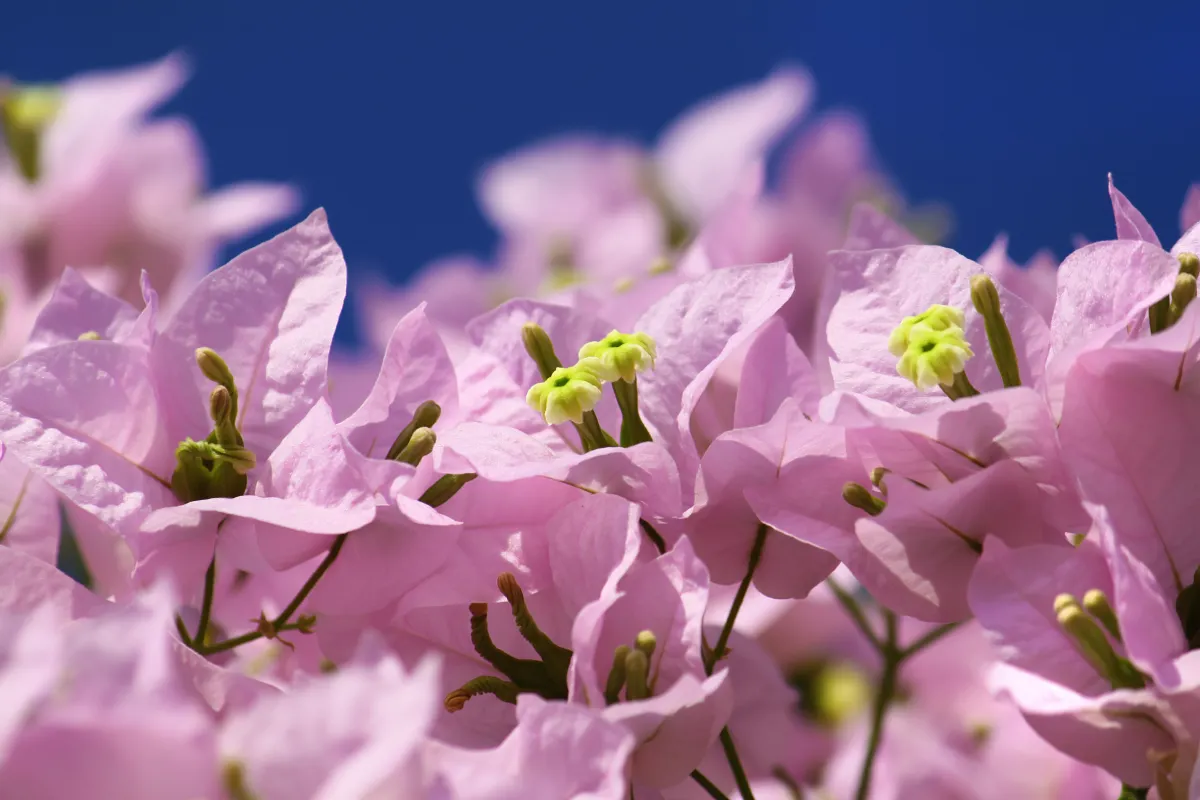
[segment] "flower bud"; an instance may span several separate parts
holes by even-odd
[[[983,274],[972,276],[970,284],[972,303],[985,322],[985,329],[992,355],[1005,387],[1020,386],[1019,365],[1010,333],[1002,312],[998,290],[990,276]]]
[[[210,395],[210,417],[217,427],[230,423],[230,416],[232,409],[232,400],[228,389],[219,385],[213,389]]]
[[[387,453],[386,460],[398,460],[401,453],[409,443],[415,431],[419,428],[432,428],[440,417],[441,407],[435,402],[431,400],[422,403],[416,408],[410,421],[399,433]]]
[[[536,365],[543,380],[549,379],[552,374],[563,366],[556,354],[549,336],[543,328],[535,323],[526,323],[522,329],[522,340],[526,351]]]
[[[434,508],[438,507],[449,501],[459,490],[469,482],[478,476],[474,473],[444,474],[428,488],[420,497],[420,501]]]
[[[1180,265],[1180,272],[1191,275],[1194,277],[1200,277],[1200,260],[1195,253],[1189,252],[1180,252],[1177,257]]]
[[[1177,276],[1171,295],[1170,303],[1169,322],[1172,325],[1180,319],[1189,304],[1195,299],[1197,292],[1197,279],[1194,275],[1181,271]]]
[[[1100,622],[1112,637],[1119,642],[1121,638],[1118,620],[1104,592],[1098,589],[1092,589],[1084,594],[1082,602],[1083,606],[1093,618]]]
[[[234,378],[226,362],[212,349],[202,346],[195,351],[196,362],[202,373],[210,380],[229,389],[231,393],[235,391],[232,387],[234,386]]]
[[[408,442],[394,460],[414,466],[418,465],[423,458],[431,453],[436,443],[436,435],[430,428],[422,427],[414,431]]]
[[[625,678],[626,658],[632,649],[626,645],[620,645],[614,649],[613,663],[606,682],[604,694],[607,706],[619,702],[620,693],[625,684]]]
[[[644,652],[634,648],[626,656],[625,665],[626,699],[632,701],[644,699],[650,696],[648,682],[649,660]]]
[[[1131,663],[1117,655],[1105,634],[1093,619],[1085,613],[1075,598],[1068,594],[1061,594],[1055,600],[1054,607],[1058,624],[1072,639],[1080,652],[1100,675],[1108,680],[1114,689],[1123,688],[1142,688],[1145,680]]]
[[[843,492],[843,499],[850,505],[864,511],[872,516],[879,516],[886,508],[886,503],[873,495],[863,485],[853,482],[849,482],[844,485]]]
[[[656,648],[657,641],[653,632],[648,630],[643,630],[635,637],[635,648],[644,653],[648,659],[652,658],[654,652]]]

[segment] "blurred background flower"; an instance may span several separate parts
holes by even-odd
[[[0,33],[5,71],[19,81],[59,80],[84,71],[150,62],[181,47],[198,73],[163,112],[187,114],[201,131],[209,154],[208,185],[218,187],[244,179],[288,181],[302,189],[305,206],[326,205],[356,282],[377,271],[396,284],[434,260],[460,252],[489,263],[497,253],[497,232],[487,222],[474,189],[475,178],[492,161],[550,135],[578,131],[602,133],[651,147],[678,113],[722,91],[761,80],[783,64],[802,64],[816,78],[812,109],[798,124],[808,126],[832,109],[855,109],[892,184],[918,205],[937,200],[954,214],[946,243],[975,257],[1002,231],[1010,234],[1010,256],[1022,264],[1043,246],[1065,256],[1075,233],[1092,240],[1110,237],[1104,181],[1108,171],[1157,228],[1172,232],[1190,181],[1200,118],[1190,93],[1198,66],[1192,33],[1200,23],[1200,6],[1179,1],[1132,9],[1124,4],[1080,2],[977,4],[930,0],[899,4],[875,0],[741,4],[663,0],[649,4],[617,0],[589,9],[536,0],[516,4],[360,4],[336,7],[311,1],[242,3],[220,0],[199,5],[134,2],[100,5],[64,0],[6,7]],[[351,314],[339,336],[353,344],[363,326]]]

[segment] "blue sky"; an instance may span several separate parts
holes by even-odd
[[[1104,179],[1108,170],[1168,242],[1177,234],[1178,209],[1188,184],[1200,178],[1200,106],[1195,95],[1200,68],[1200,4],[1180,2],[1133,4],[1096,0],[973,2],[942,0],[765,0],[758,2],[619,0],[587,5],[538,0],[419,3],[211,0],[201,3],[130,0],[106,3],[42,0],[7,4],[0,19],[0,69],[21,80],[57,79],[82,69],[137,63],[180,48],[193,59],[195,78],[170,107],[193,118],[208,145],[213,182],[262,177],[296,182],[308,206],[325,205],[352,269],[379,268],[398,280],[438,255],[459,251],[487,254],[494,239],[473,202],[473,175],[488,159],[537,138],[575,128],[606,131],[649,140],[682,108],[718,90],[761,77],[782,62],[806,64],[818,81],[818,108],[850,107],[865,115],[884,165],[913,201],[944,200],[956,215],[952,245],[974,257],[1002,230],[1011,234],[1013,255],[1024,257],[1045,245],[1064,255],[1075,232],[1094,239],[1113,235]]]

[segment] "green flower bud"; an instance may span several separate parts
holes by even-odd
[[[431,429],[422,427],[415,430],[410,438],[408,443],[394,460],[414,466],[418,465],[423,458],[431,453],[436,443],[436,435]]]
[[[885,498],[887,495],[887,490],[884,481],[886,477],[891,471],[886,468],[881,466],[873,469],[870,474],[870,478],[872,485],[876,487]]]
[[[420,501],[434,508],[438,507],[449,501],[464,485],[477,477],[475,473],[444,474],[428,488],[420,497]]]
[[[648,684],[649,661],[645,653],[635,648],[626,655],[625,665],[626,699],[632,701],[644,699],[650,696],[650,690]]]
[[[440,417],[441,407],[435,402],[431,400],[422,403],[416,408],[410,421],[400,432],[389,449],[386,458],[390,460],[398,460],[401,453],[409,443],[415,431],[419,428],[432,428]]]
[[[843,499],[850,505],[864,511],[872,516],[879,516],[886,508],[886,502],[876,497],[860,484],[853,482],[849,482],[844,485],[843,492]]]
[[[582,425],[585,413],[594,409],[600,398],[603,381],[599,373],[603,366],[593,359],[586,359],[572,367],[556,369],[547,379],[531,388],[527,395],[527,403],[540,413],[549,424],[557,424],[569,420]]]
[[[1182,252],[1176,257],[1180,264],[1180,272],[1192,275],[1194,277],[1200,277],[1200,260],[1195,253],[1187,252]]]
[[[18,88],[0,89],[0,122],[9,151],[23,176],[30,182],[37,181],[41,170],[40,146],[42,136],[56,116],[61,105],[61,94],[57,88],[50,86],[28,86]]]
[[[622,380],[632,382],[638,373],[653,367],[656,357],[655,343],[651,337],[641,333],[623,334],[613,329],[602,341],[586,343],[579,351],[580,360],[595,359],[602,365],[598,369],[600,376],[606,381]]]
[[[1127,660],[1117,655],[1107,637],[1095,620],[1086,614],[1072,594],[1061,594],[1055,599],[1054,608],[1058,624],[1071,638],[1080,652],[1100,675],[1107,679],[1114,688],[1144,688],[1144,677]]]
[[[200,347],[195,352],[196,363],[203,374],[210,380],[219,385],[224,386],[233,393],[234,378],[226,362],[212,349],[205,347]]]
[[[556,354],[550,337],[543,328],[535,323],[526,323],[522,329],[522,341],[526,351],[538,368],[539,372],[544,380],[548,379],[555,371],[563,366]]]
[[[625,684],[625,670],[626,658],[632,649],[626,645],[620,645],[614,649],[614,654],[612,666],[606,682],[604,697],[607,705],[612,705],[620,701],[620,693]]]
[[[639,633],[635,639],[635,648],[644,653],[648,659],[652,658],[654,652],[656,648],[657,641],[653,631],[645,630]]]
[[[1092,589],[1085,593],[1082,602],[1083,606],[1093,618],[1100,622],[1112,637],[1119,642],[1122,641],[1118,620],[1104,592],[1098,589]]]
[[[210,394],[210,417],[218,428],[231,423],[232,399],[228,390],[223,386],[216,386]]]
[[[1197,278],[1192,274],[1181,271],[1177,276],[1170,298],[1169,324],[1172,325],[1180,319],[1189,304],[1195,299],[1197,292]]]
[[[976,310],[984,320],[989,346],[1005,387],[1013,387],[1021,385],[1017,356],[1008,327],[1002,313],[998,291],[989,275],[981,274],[972,277],[970,284],[972,301]]]

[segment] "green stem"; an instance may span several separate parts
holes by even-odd
[[[705,664],[707,673],[711,675],[717,661],[721,659],[736,622],[736,619],[752,581],[755,572],[762,556],[769,530],[767,525],[760,523],[757,529],[754,541],[750,552],[747,571],[737,590],[730,610],[712,653],[712,657]]]
[[[1146,800],[1149,788],[1138,788],[1123,784],[1118,800]]]
[[[906,659],[916,654],[927,647],[935,643],[943,637],[957,629],[963,623],[959,622],[952,622],[940,626],[928,632],[919,638],[904,649],[902,654],[902,658]]]
[[[953,383],[949,385],[942,384],[940,387],[945,395],[952,400],[956,400],[964,398],[978,395],[979,391],[972,385],[964,371],[956,374],[953,379]]]
[[[253,631],[198,649],[202,655],[209,655],[234,649],[239,646],[255,641],[263,637],[263,632]],[[293,630],[301,630],[303,627],[301,623],[287,623],[275,628],[276,633]]]
[[[848,592],[831,578],[827,578],[826,584],[859,630],[877,651],[882,651],[882,645],[877,635],[866,618],[865,614],[856,599]]]
[[[193,643],[182,617],[177,613],[175,616],[175,623],[177,631],[185,645],[192,649]]]
[[[704,789],[709,796],[715,800],[729,800],[729,798],[709,779],[697,770],[692,770],[691,775],[692,779]]]
[[[641,443],[652,441],[652,437],[641,418],[639,412],[637,383],[636,378],[631,382],[617,380],[611,384],[615,396],[622,415],[622,421],[620,431],[620,445],[625,448]]]
[[[721,729],[720,740],[728,762],[731,769],[742,800],[754,800],[754,795],[748,778],[737,751],[728,726]]]
[[[603,429],[594,411],[588,411],[583,414],[583,423],[575,426],[579,433],[583,452],[590,452],[594,450],[617,445]]]
[[[237,636],[229,639],[226,639],[208,646],[197,646],[197,652],[205,656],[227,651],[262,638],[262,633],[256,631]]]
[[[332,565],[338,556],[349,534],[341,534],[336,537],[334,542],[326,556],[288,605],[276,618],[273,622],[273,626],[277,629],[281,629],[307,598],[319,581]]]
[[[885,716],[895,696],[899,671],[904,655],[897,646],[897,617],[891,612],[885,610],[886,637],[882,645],[883,669],[879,689],[874,700],[871,727],[866,755],[861,770],[857,792],[855,796],[856,800],[868,800],[873,770],[881,741]]]
[[[289,630],[288,623],[291,617],[299,608],[336,559],[349,534],[342,534],[337,536],[327,555],[290,602],[271,624],[276,631]],[[225,651],[256,640],[262,637],[262,632],[254,631],[207,646],[206,647],[198,636],[195,642],[197,651],[203,655]]]
[[[202,648],[208,631],[211,615],[214,594],[216,562],[214,554],[206,572],[205,578],[204,591],[197,630],[192,642],[197,646]]]

